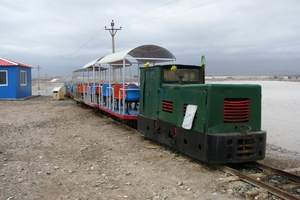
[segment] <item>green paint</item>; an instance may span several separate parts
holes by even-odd
[[[170,69],[172,65],[164,65],[162,66],[158,66],[143,68],[141,68],[141,75],[140,114],[148,118],[156,120],[160,120],[171,123],[181,128],[184,116],[184,105],[189,104],[197,105],[198,107],[192,130],[201,133],[217,134],[226,133],[233,133],[242,132],[246,127],[250,129],[249,131],[261,131],[261,87],[258,85],[248,85],[242,84],[238,85],[228,84],[204,84],[204,68],[199,66],[194,66],[176,65],[178,69],[185,68],[191,69],[200,68],[199,72],[201,79],[198,83],[191,84],[177,83],[163,83],[163,69]],[[238,123],[224,123],[223,116],[223,107],[225,98],[249,98],[251,102],[250,107],[250,117],[248,122]],[[162,100],[173,101],[173,113],[166,112],[162,110]]]

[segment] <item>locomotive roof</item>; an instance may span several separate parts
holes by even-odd
[[[174,63],[172,64],[165,64],[150,66],[153,67],[159,67],[166,68],[174,65],[178,67],[182,67],[195,68],[203,67],[204,66],[197,65],[193,65],[179,64]]]

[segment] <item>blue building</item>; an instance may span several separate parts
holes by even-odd
[[[32,96],[31,74],[31,66],[1,58],[0,59],[0,100],[6,100],[25,99],[31,96]]]

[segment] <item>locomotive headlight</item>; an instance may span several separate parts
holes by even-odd
[[[144,65],[144,67],[149,67],[150,65],[149,61],[148,63],[147,61]]]
[[[177,66],[175,65],[173,65],[170,70],[173,72],[176,72],[177,70]]]

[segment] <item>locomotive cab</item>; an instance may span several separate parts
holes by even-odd
[[[158,65],[153,67],[141,68],[140,81],[140,112],[138,116],[138,130],[146,137],[178,150],[183,153],[202,161],[210,163],[232,163],[245,162],[263,159],[265,155],[266,133],[261,130],[261,88],[259,85],[205,84],[204,67],[200,66],[182,65]],[[183,128],[183,122],[187,116],[187,108],[192,106],[196,109],[195,114],[192,120],[190,129]]]

